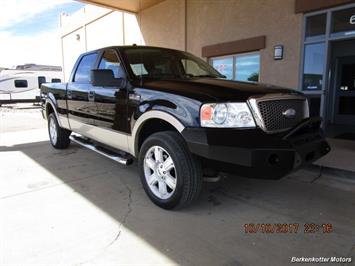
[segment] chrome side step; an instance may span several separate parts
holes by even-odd
[[[123,152],[114,152],[112,151],[99,146],[92,143],[88,140],[85,139],[79,135],[75,134],[70,135],[70,140],[82,146],[100,154],[123,165],[128,165],[132,163],[133,161],[133,157]]]

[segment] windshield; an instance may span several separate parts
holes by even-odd
[[[225,77],[223,76],[203,60],[188,53],[174,50],[155,48],[131,48],[123,50],[128,64],[134,78],[138,78],[143,77],[157,79],[185,79],[202,77],[223,78]]]

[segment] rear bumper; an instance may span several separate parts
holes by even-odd
[[[270,135],[259,129],[244,130],[230,129],[206,128],[187,128],[183,130],[182,134],[186,141],[191,152],[205,159],[204,162],[210,167],[216,168],[217,170],[236,173],[241,175],[260,178],[279,179],[294,170],[318,159],[326,154],[330,151],[330,147],[324,138],[320,125],[321,120],[318,118],[311,118],[305,120],[295,127],[287,132],[282,134]]]

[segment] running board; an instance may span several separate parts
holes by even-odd
[[[123,152],[114,152],[94,144],[80,136],[75,134],[76,135],[72,134],[69,139],[82,146],[100,154],[104,156],[121,164],[126,165],[133,163],[133,157]]]

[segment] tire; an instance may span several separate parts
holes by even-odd
[[[71,131],[61,128],[58,123],[57,119],[54,113],[51,113],[48,117],[48,128],[49,138],[52,146],[57,149],[65,149],[69,146],[70,142],[69,135],[70,137]]]
[[[189,206],[199,196],[202,186],[202,172],[200,162],[195,156],[191,154],[183,138],[179,133],[171,131],[165,131],[153,134],[144,141],[140,150],[138,164],[139,162],[140,177],[145,191],[153,203],[162,208],[167,209],[178,209]]]

